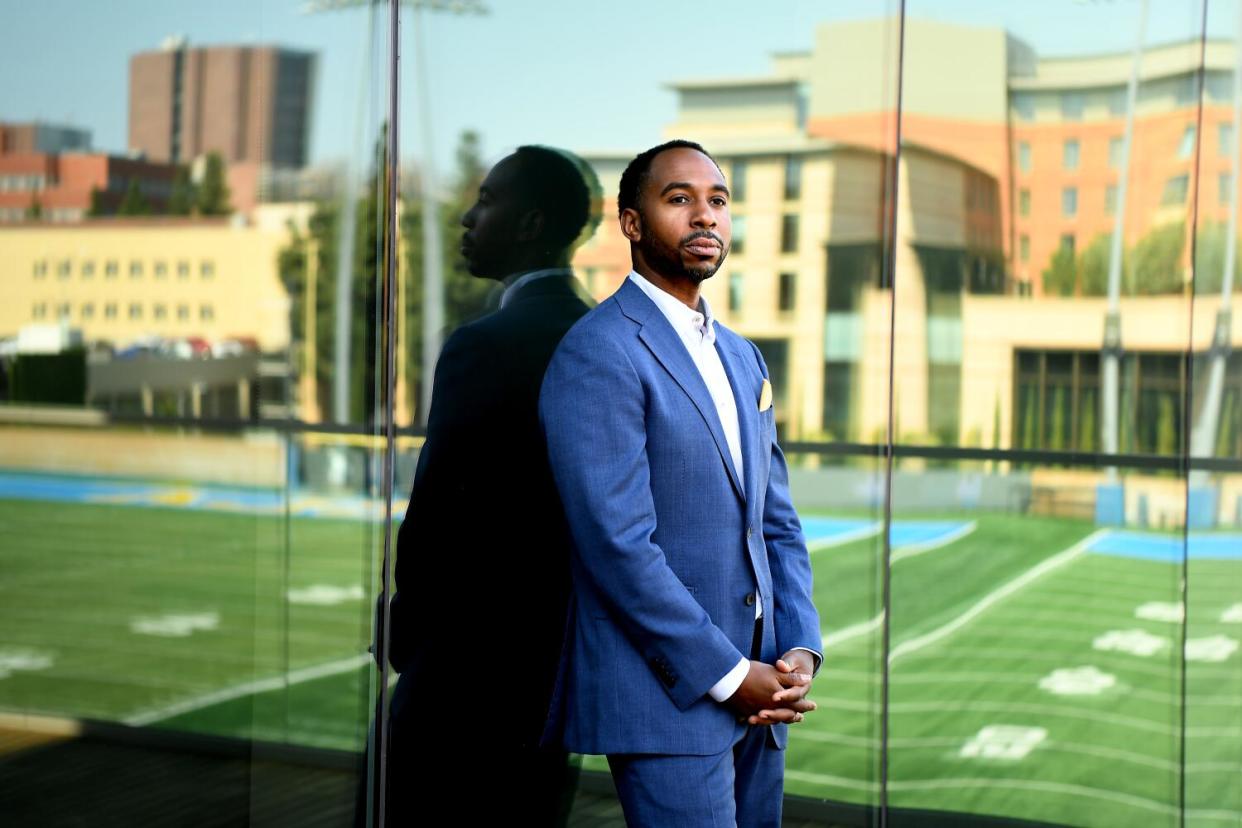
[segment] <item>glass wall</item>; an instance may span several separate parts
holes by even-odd
[[[417,3],[261,1],[201,11],[181,3],[87,9],[65,2],[5,12],[0,41],[0,231],[0,671],[0,810],[24,824],[61,825],[104,808],[148,824],[274,824],[297,812],[303,825],[380,824],[372,791],[387,772],[383,725],[393,671],[374,662],[377,598],[389,594],[394,551],[424,442],[436,359],[453,331],[497,308],[502,288],[473,275],[462,254],[462,221],[490,168],[522,144],[570,149],[596,173],[595,228],[571,261],[582,290],[602,302],[631,270],[615,202],[621,172],[635,153],[673,137],[699,141],[714,155],[731,188],[732,250],[702,291],[718,321],[755,342],[771,371],[776,419],[813,568],[826,657],[812,693],[820,708],[792,729],[786,759],[786,817],[819,825],[1230,825],[1242,817],[1242,362],[1230,301],[1238,287],[1238,140],[1242,124],[1242,11],[1218,0],[978,2],[721,3],[693,19],[670,4]],[[582,757],[572,825],[619,819],[602,757]],[[416,590],[478,583],[474,560],[415,571]],[[153,762],[170,769],[154,787],[195,814],[182,818],[132,790]],[[475,529],[510,518],[503,502],[483,502]],[[489,791],[486,741],[468,768]],[[82,24],[51,42],[65,13]],[[485,644],[508,645],[504,623]]]

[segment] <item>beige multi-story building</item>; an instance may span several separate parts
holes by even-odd
[[[264,351],[287,349],[290,340],[288,296],[278,274],[278,252],[288,239],[288,229],[271,223],[248,225],[223,219],[146,219],[102,219],[83,224],[0,227],[0,285],[4,285],[5,301],[0,304],[0,338],[14,337],[24,325],[62,322],[80,330],[86,342],[105,341],[119,347],[143,338],[251,339]]]
[[[1081,269],[1068,297],[1044,294],[1041,275],[1058,249],[1077,252],[1113,227],[1123,166],[1118,157],[1131,55],[1046,59],[1003,30],[906,20],[900,154],[896,153],[896,70],[892,20],[823,23],[810,51],[776,54],[768,76],[676,81],[677,115],[664,134],[700,141],[717,157],[732,190],[733,251],[703,291],[722,320],[760,345],[777,386],[777,413],[786,439],[881,440],[888,425],[890,365],[895,438],[916,444],[1099,451],[1101,358],[1107,300],[1087,297]],[[1208,43],[1202,141],[1194,129],[1199,97],[1187,92],[1197,73],[1199,42],[1154,47],[1142,57],[1122,233],[1127,255],[1152,230],[1181,222],[1191,236],[1195,152],[1200,162],[1198,227],[1227,218],[1236,152],[1228,93],[1235,56],[1231,44]],[[1190,369],[1203,375],[1220,300],[1204,287],[1193,301],[1183,286],[1192,269],[1185,240],[1160,295],[1122,297],[1121,452],[1168,453],[1190,428],[1178,403],[1190,379],[1185,356],[1189,344],[1196,355]],[[597,297],[608,295],[628,270],[628,248],[617,227],[613,204],[599,231],[574,261]],[[1219,444],[1230,455],[1242,447],[1242,362],[1230,358]],[[610,196],[629,156],[589,156]],[[1221,341],[1242,343],[1242,328],[1230,321]]]

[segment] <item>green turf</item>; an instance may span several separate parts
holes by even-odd
[[[1090,826],[1176,825],[1183,787],[1189,825],[1237,825],[1242,815],[1242,651],[1219,662],[1187,661],[1184,712],[1182,706],[1181,624],[1135,617],[1140,604],[1179,601],[1181,566],[1097,555],[1056,557],[1095,531],[1090,524],[1046,517],[987,515],[938,517],[978,520],[977,531],[945,547],[898,561],[893,565],[887,794],[894,806],[965,811]],[[0,501],[0,652],[51,654],[50,667],[11,670],[0,682],[0,709],[137,721],[208,733],[354,750],[364,743],[375,675],[350,663],[368,644],[370,598],[352,598],[332,606],[288,604],[285,591],[317,584],[371,587],[380,540],[379,525],[130,507]],[[830,646],[813,694],[822,707],[792,731],[786,787],[790,793],[858,803],[878,803],[881,771],[881,542],[874,537],[813,553],[815,592]],[[1220,621],[1225,609],[1242,601],[1242,561],[1194,561],[1189,568],[1189,639],[1242,638],[1242,625]],[[1043,728],[1047,735],[1021,757],[964,756],[961,751],[986,727]],[[219,625],[180,637],[141,635],[129,629],[134,617],[218,613]],[[1039,686],[1053,671],[1089,667],[1112,676],[1115,684],[1097,695],[1057,695]],[[1095,639],[1115,631],[1140,631],[1168,645],[1150,656],[1093,649]]]

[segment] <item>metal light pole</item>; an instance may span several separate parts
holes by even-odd
[[[435,365],[441,348],[444,323],[444,253],[439,228],[439,191],[433,156],[433,140],[428,89],[428,74],[424,57],[421,12],[425,10],[460,15],[486,15],[489,9],[479,0],[400,0],[402,4],[413,9],[413,59],[416,84],[416,100],[423,143],[423,160],[418,191],[422,220],[423,309],[422,354],[418,411],[420,423],[426,425],[430,406]],[[342,323],[342,314],[337,315],[337,379],[334,413],[338,422],[345,422],[348,414],[348,318]],[[374,4],[372,0],[311,0],[302,8],[307,14]],[[338,282],[338,308],[348,306],[348,286]],[[352,245],[342,245],[341,264],[347,266],[345,246],[352,258]],[[353,207],[347,203],[346,210],[352,227]],[[405,310],[403,303],[398,312],[404,317]]]
[[[1217,312],[1210,354],[1208,380],[1201,408],[1191,434],[1190,453],[1192,457],[1211,457],[1214,453],[1222,406],[1226,364],[1231,346],[1231,306],[1237,237],[1239,205],[1239,149],[1242,144],[1242,46],[1242,7],[1237,12],[1237,30],[1235,44],[1235,62],[1233,82],[1233,118],[1231,156],[1231,184],[1228,223],[1225,241],[1224,271],[1222,275],[1220,304]],[[1188,477],[1191,490],[1204,487],[1207,481],[1207,471],[1193,469]]]
[[[1119,373],[1122,350],[1120,308],[1119,304],[1121,284],[1124,241],[1124,225],[1139,75],[1150,0],[1141,0],[1136,37],[1127,92],[1126,123],[1123,137],[1121,167],[1109,260],[1107,304],[1102,352],[1102,379],[1101,448],[1105,455],[1116,455],[1119,449]],[[1117,467],[1109,464],[1106,468],[1107,481],[1113,485],[1117,479]]]

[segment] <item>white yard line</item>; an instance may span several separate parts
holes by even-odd
[[[352,671],[371,662],[373,658],[366,653],[346,658],[294,670],[284,674],[237,685],[197,696],[164,706],[137,712],[122,720],[125,725],[144,726],[218,704],[261,693],[282,689],[286,687]]]
[[[925,648],[942,640],[972,621],[993,606],[1051,572],[1076,559],[1101,538],[1112,530],[1100,529],[1066,549],[1046,559],[1029,570],[987,594],[963,613],[945,624],[925,634],[902,642],[893,648],[889,656],[890,665],[902,657]]]
[[[926,553],[950,544],[973,533],[978,527],[977,521],[972,521],[951,532],[920,542],[901,546],[896,549],[890,557],[890,565],[895,564],[900,561]]]

